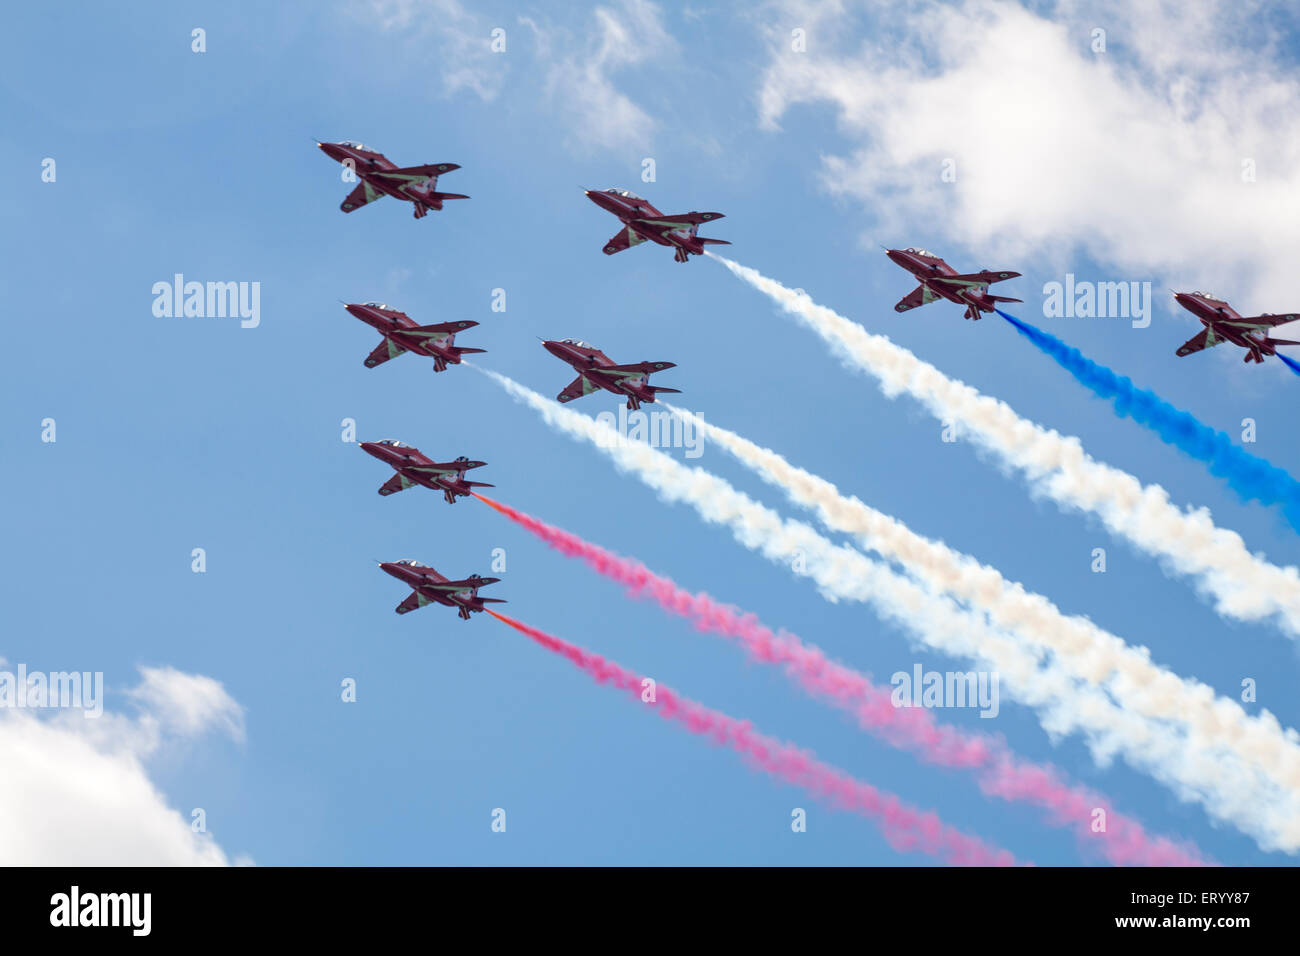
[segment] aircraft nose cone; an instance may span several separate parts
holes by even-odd
[[[561,344],[552,340],[543,340],[543,345],[546,350],[557,357],[563,357],[564,352]]]

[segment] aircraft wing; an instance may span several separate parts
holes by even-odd
[[[478,325],[478,322],[470,320],[461,320],[451,322],[419,326],[400,330],[402,335],[426,338],[432,338],[446,336]]]
[[[943,282],[945,281],[963,285],[987,285],[996,282],[1018,277],[1022,274],[1011,271],[1000,271],[984,270],[977,273],[946,276],[934,276],[933,280]]]
[[[488,584],[495,584],[501,578],[468,578],[462,581],[431,581],[423,586],[438,591],[454,592],[459,591],[471,591],[475,588],[481,588]],[[482,598],[485,602],[488,598]]]
[[[469,469],[485,466],[486,462],[474,461],[462,461],[449,463],[436,463],[429,465],[414,466],[411,470],[436,476],[443,475],[460,474]]]
[[[934,301],[940,297],[923,284],[919,286],[906,296],[895,305],[895,311],[902,312],[916,308]]]
[[[594,372],[609,374],[619,378],[640,375],[647,375],[657,371],[675,367],[675,363],[665,362],[647,362],[631,364],[606,366],[593,369]]]
[[[414,486],[415,483],[406,478],[400,474],[395,474],[379,488],[378,493],[384,496],[390,495]]]
[[[413,471],[417,471],[423,474],[434,478],[446,475],[452,475],[459,474],[459,470],[447,466],[437,465],[431,466],[408,466]]]
[[[356,186],[348,195],[342,203],[340,207],[343,212],[348,213],[357,209],[383,196],[385,194],[363,181]]]
[[[1226,339],[1213,335],[1211,328],[1205,328],[1186,342],[1175,351],[1178,356],[1183,356],[1197,352],[1221,343]]]
[[[665,215],[654,217],[645,217],[639,221],[655,225],[678,227],[693,225],[698,225],[725,217],[723,213],[713,212],[692,212],[683,214]]]
[[[387,170],[380,170],[368,171],[367,175],[386,180],[395,184],[429,180],[436,182],[437,177],[443,174],[461,168],[456,164],[446,163],[442,164],[431,164]]]
[[[622,251],[648,240],[634,230],[628,227],[624,227],[607,242],[603,249],[604,254],[611,255]]]
[[[364,361],[366,367],[373,368],[405,352],[406,348],[394,342],[389,338],[385,338],[367,357]]]
[[[395,609],[396,613],[400,614],[404,614],[422,607],[432,602],[417,591],[412,591]]]
[[[390,337],[405,343],[408,348],[431,344],[441,347],[446,347],[457,331],[478,325],[475,321],[464,320],[460,321],[401,329],[392,333]],[[485,351],[480,349],[460,349],[461,352],[474,352]]]
[[[1215,324],[1224,325],[1243,330],[1256,330],[1270,328],[1300,319],[1300,314],[1293,314],[1265,315],[1237,318],[1218,318],[1214,320]]]
[[[563,404],[597,391],[599,387],[584,376],[579,375],[576,379],[564,388],[557,396],[557,400]]]

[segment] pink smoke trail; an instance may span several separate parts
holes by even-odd
[[[727,746],[748,757],[762,770],[807,790],[842,809],[857,812],[874,820],[891,846],[901,852],[922,852],[956,866],[1008,866],[1016,864],[1010,852],[965,834],[943,823],[934,812],[922,812],[903,803],[898,797],[879,790],[815,759],[811,754],[756,732],[749,722],[736,719],[681,696],[661,684],[656,684],[652,705],[661,717],[680,722],[691,732]],[[562,655],[600,683],[610,684],[642,698],[643,678],[604,658],[487,608],[488,613],[556,654]]]
[[[509,506],[476,493],[476,497],[566,556],[580,558],[597,572],[625,586],[632,597],[653,600],[666,611],[692,620],[700,631],[737,638],[752,656],[765,663],[781,664],[807,690],[852,713],[862,727],[895,747],[912,751],[931,764],[975,771],[982,792],[1004,800],[1027,802],[1046,809],[1051,823],[1073,828],[1085,847],[1096,847],[1111,864],[1125,866],[1204,866],[1208,862],[1194,845],[1147,834],[1140,823],[1115,811],[1104,796],[1064,782],[1055,768],[1024,761],[1014,755],[1000,737],[964,731],[942,724],[925,708],[894,706],[890,688],[874,685],[865,675],[828,659],[820,649],[787,632],[775,633],[751,615],[702,593],[694,594],[633,560],[625,558]],[[1090,828],[1096,809],[1105,810],[1106,830],[1097,834]]]

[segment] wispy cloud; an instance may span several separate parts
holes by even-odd
[[[221,683],[209,677],[187,674],[170,667],[157,668],[141,668],[142,683],[129,693],[147,713],[155,716],[160,725],[186,737],[196,737],[211,730],[222,732],[239,742],[245,738],[243,709],[226,691]]]
[[[416,37],[423,43],[431,41],[436,44],[437,62],[444,93],[450,95],[463,90],[471,91],[485,101],[491,101],[499,94],[505,81],[507,68],[504,58],[493,53],[490,46],[493,23],[480,14],[470,12],[457,0],[362,0],[354,7],[357,15],[376,24],[383,31]]]
[[[564,119],[573,145],[618,150],[648,147],[660,123],[614,83],[618,72],[676,56],[679,46],[664,27],[661,9],[647,0],[623,0],[615,6],[599,6],[590,14],[588,28],[580,35],[566,27],[550,27],[528,20],[538,43],[538,59],[545,73],[545,94],[552,107]]]

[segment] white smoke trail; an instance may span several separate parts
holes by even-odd
[[[1064,436],[1024,419],[1006,404],[948,376],[901,347],[750,268],[709,253],[737,276],[768,296],[822,337],[845,363],[874,375],[889,398],[906,391],[938,418],[959,423],[977,444],[1028,477],[1032,487],[1061,505],[1097,514],[1109,530],[1160,561],[1165,568],[1191,577],[1225,617],[1251,621],[1273,617],[1292,637],[1300,636],[1300,574],[1294,566],[1279,567],[1250,552],[1238,533],[1215,526],[1208,509],[1183,510],[1172,503],[1166,490],[1157,485],[1142,485],[1135,476],[1090,458],[1077,438]]]
[[[916,533],[896,519],[866,505],[858,497],[844,495],[831,483],[792,464],[780,455],[693,414],[665,403],[666,407],[771,484],[783,489],[792,502],[812,510],[827,528],[853,535],[866,547],[899,564],[932,592],[950,595],[986,614],[993,626],[1024,638],[1031,646],[1049,650],[1069,675],[1108,692],[1125,707],[1149,718],[1183,725],[1209,744],[1231,749],[1252,765],[1268,769],[1272,778],[1288,791],[1300,793],[1300,736],[1283,727],[1267,709],[1252,718],[1233,700],[1217,697],[1201,682],[1185,680],[1152,662],[1146,648],[1135,649],[1083,616],[1067,616],[1048,599],[1008,580],[995,568]]]
[[[1270,778],[1269,768],[1251,764],[1235,751],[1208,741],[1195,724],[1181,729],[1121,708],[1101,689],[1074,681],[1051,655],[993,627],[981,616],[964,609],[948,598],[936,595],[853,549],[834,544],[804,523],[786,520],[708,472],[681,464],[643,442],[628,441],[610,426],[563,407],[498,373],[478,369],[540,414],[550,426],[599,447],[621,469],[643,480],[666,501],[690,504],[704,520],[727,527],[740,544],[812,580],[827,599],[869,602],[880,614],[906,628],[921,641],[951,655],[970,658],[998,673],[1001,684],[1013,698],[1037,710],[1043,727],[1054,736],[1081,732],[1099,765],[1118,755],[1171,788],[1183,799],[1201,803],[1208,813],[1251,835],[1265,850],[1300,850],[1300,799]],[[1213,691],[1204,688],[1207,706],[1213,703]]]

